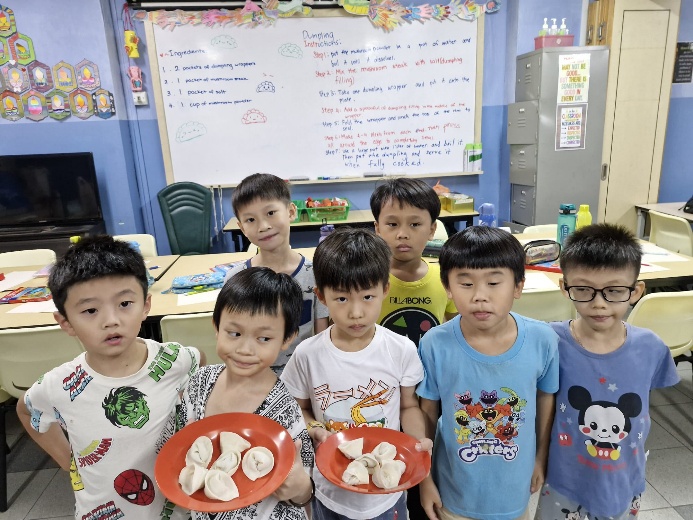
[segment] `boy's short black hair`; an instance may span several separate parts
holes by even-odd
[[[291,195],[288,185],[285,181],[274,175],[265,173],[257,173],[244,178],[237,186],[234,190],[232,196],[232,205],[234,213],[237,217],[242,209],[249,204],[258,199],[267,201],[274,200],[279,200],[283,202],[287,205],[291,203]]]
[[[439,217],[441,208],[440,200],[437,193],[427,184],[422,180],[404,177],[389,179],[375,189],[370,198],[370,207],[376,221],[378,220],[383,205],[391,201],[394,203],[398,202],[400,206],[409,205],[419,209],[429,211],[432,223]]]
[[[391,255],[390,249],[384,240],[367,229],[358,228],[340,227],[324,239],[316,248],[313,260],[313,264],[316,286],[321,292],[328,288],[340,291],[365,290],[380,284],[384,287],[389,283],[389,275]]]
[[[303,294],[300,285],[289,275],[282,273],[277,273],[268,267],[251,267],[241,271],[226,282],[218,295],[213,312],[213,321],[215,328],[219,329],[221,315],[224,310],[233,313],[246,313],[252,316],[263,314],[271,316],[278,316],[279,308],[284,319],[284,341],[288,340],[298,331],[303,307]]]
[[[589,269],[632,269],[637,277],[640,272],[642,253],[641,247],[633,233],[622,225],[600,223],[584,227],[570,234],[566,240],[560,256],[560,266],[564,275],[574,268],[582,267]]]
[[[441,280],[445,288],[449,288],[449,272],[455,268],[470,269],[507,268],[513,272],[515,285],[521,282],[525,279],[525,253],[521,244],[513,235],[502,229],[488,226],[470,226],[450,237],[442,247],[439,259]]]
[[[148,291],[147,271],[143,257],[128,242],[117,240],[107,234],[82,238],[66,252],[64,256],[57,261],[50,273],[48,284],[56,308],[64,317],[69,319],[65,311],[65,304],[70,288],[79,283],[110,276],[134,276],[142,288],[145,299]]]

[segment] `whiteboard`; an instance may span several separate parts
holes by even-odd
[[[484,22],[462,20],[406,24],[388,33],[374,27],[366,17],[331,16],[315,18],[279,19],[274,26],[249,28],[233,26],[212,28],[184,25],[168,31],[148,23],[148,29],[154,76],[158,75],[157,110],[169,182],[192,181],[207,185],[232,186],[254,172],[270,172],[283,178],[354,177],[369,173],[419,175],[463,172],[464,146],[479,139],[479,126],[476,122],[480,80],[477,76],[478,26]]]

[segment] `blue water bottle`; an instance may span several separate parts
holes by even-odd
[[[479,208],[479,225],[482,226],[497,227],[497,221],[496,217],[494,204],[490,203],[483,203]]]
[[[563,246],[564,240],[575,230],[576,224],[576,209],[574,204],[560,204],[557,225],[557,242]]]
[[[320,229],[320,234],[319,243],[320,243],[331,234],[334,230],[335,229],[333,224],[323,224]]]

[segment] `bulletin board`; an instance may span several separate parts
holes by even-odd
[[[388,33],[373,26],[367,17],[347,15],[340,9],[321,11],[316,17],[279,19],[272,27],[214,27],[183,25],[169,31],[145,21],[167,182],[191,181],[210,186],[233,186],[254,172],[269,172],[287,179],[326,177],[357,180],[370,173],[418,176],[463,174],[464,145],[481,141],[481,94],[483,55],[483,19],[404,24]]]

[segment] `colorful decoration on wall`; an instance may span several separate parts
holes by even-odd
[[[17,32],[8,39],[8,45],[12,59],[23,65],[27,65],[36,59],[32,40],[27,36]]]
[[[16,32],[16,25],[15,18],[13,10],[8,7],[0,5],[0,37],[8,37]]]
[[[3,76],[5,81],[5,88],[15,93],[20,93],[29,89],[30,86],[28,73],[26,68],[15,63],[13,65],[11,62],[0,67],[0,72]]]
[[[16,121],[24,117],[24,109],[20,99],[19,95],[5,90],[0,96],[0,115],[1,117],[10,121]]]
[[[116,113],[113,95],[110,91],[100,89],[92,94],[93,103],[95,114],[102,119],[107,119],[113,116]]]
[[[7,42],[5,38],[0,37],[0,65],[7,63],[11,57],[9,51],[9,47]]]
[[[40,121],[44,119],[48,116],[48,112],[46,104],[46,100],[43,94],[35,90],[31,90],[22,96],[22,105],[23,103],[26,118],[35,121]]]
[[[68,97],[66,93],[57,89],[55,89],[46,94],[47,102],[47,108],[49,116],[53,119],[61,121],[71,116],[70,105]]]
[[[93,91],[97,89],[101,86],[99,72],[97,65],[90,61],[85,59],[76,65],[77,84],[79,88],[89,91]]]
[[[37,91],[45,94],[45,93],[53,88],[53,78],[51,70],[49,66],[39,61],[35,61],[27,67],[31,88]]]
[[[61,61],[53,67],[53,74],[56,88],[65,92],[70,92],[77,87],[76,77],[74,67],[68,63]]]
[[[70,105],[72,114],[81,119],[87,119],[94,114],[94,106],[91,94],[81,89],[77,89],[69,95]]]
[[[312,0],[291,0],[287,1],[263,0],[262,6],[247,0],[244,6],[233,10],[223,9],[215,9],[204,11],[136,11],[133,16],[137,20],[148,20],[162,28],[173,30],[176,26],[187,25],[225,26],[229,24],[254,26],[274,24],[278,17],[287,17],[299,13],[306,17],[312,15],[311,7],[303,4],[312,4]],[[453,19],[455,17],[465,20],[472,21],[482,14],[497,12],[501,4],[500,0],[489,0],[482,2],[471,0],[451,0],[446,4],[426,4],[418,6],[405,6],[397,0],[339,0],[339,5],[352,14],[368,16],[376,27],[389,31],[405,22]]]

